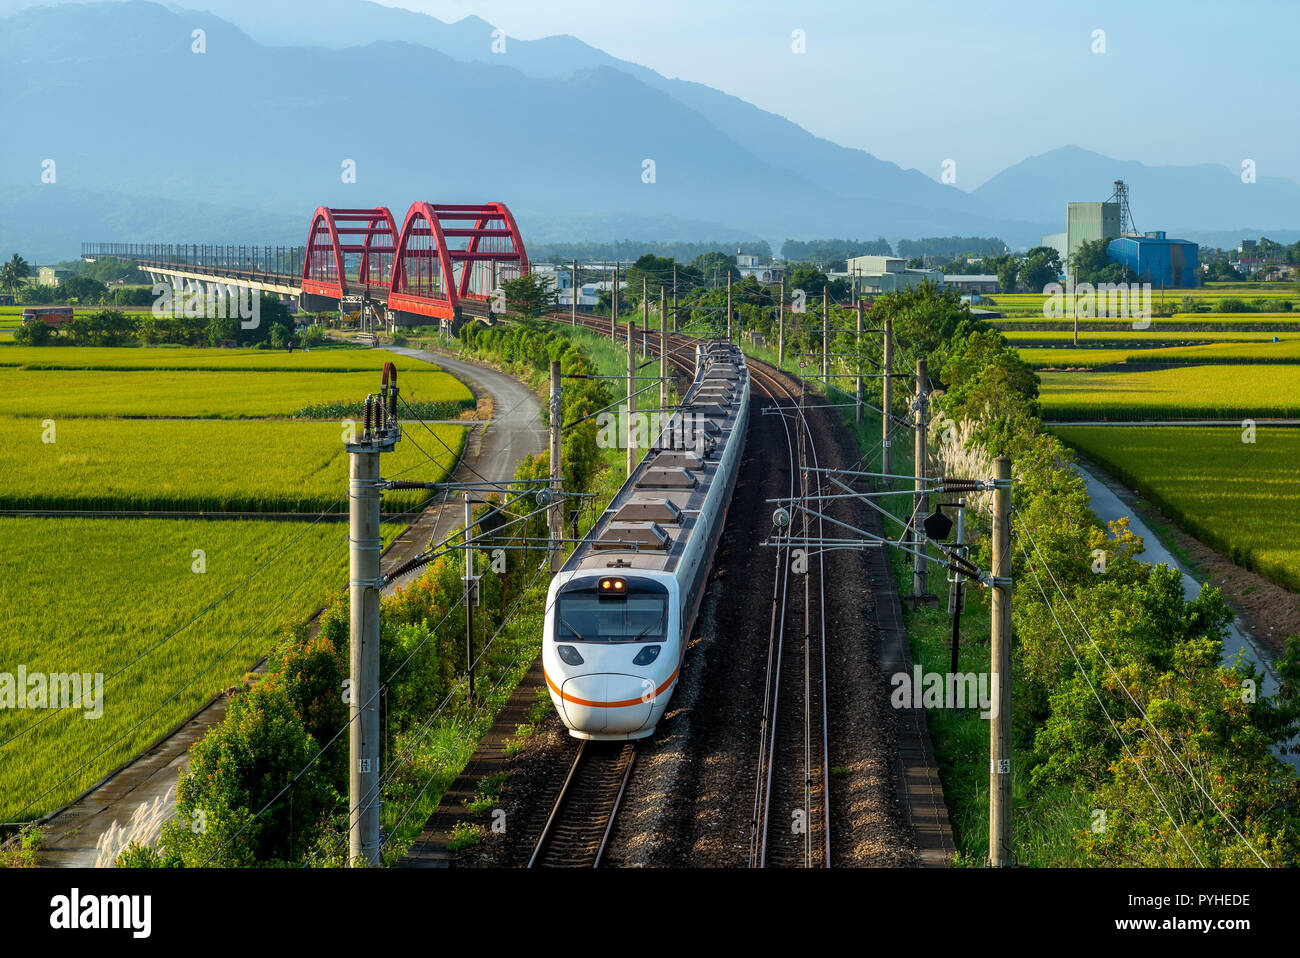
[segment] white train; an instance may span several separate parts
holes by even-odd
[[[734,487],[745,443],[749,411],[750,379],[742,351],[726,342],[698,346],[696,376],[683,404],[589,533],[549,585],[542,654],[545,678],[557,710],[573,736],[584,739],[626,740],[652,735],[673,694]]]

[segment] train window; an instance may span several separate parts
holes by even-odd
[[[603,601],[594,594],[588,593],[561,594],[558,602],[555,632],[556,641],[575,642],[626,642],[663,640],[668,619],[666,597],[657,596],[632,595],[620,602]]]

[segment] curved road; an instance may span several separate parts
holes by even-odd
[[[219,696],[125,766],[106,777],[44,823],[42,865],[49,867],[94,867],[98,840],[115,822],[125,825],[139,806],[162,798],[174,807],[174,795],[168,795],[188,761],[190,747],[224,716],[229,699]],[[472,427],[460,463],[450,478],[474,482],[481,477],[494,481],[512,479],[519,462],[527,455],[546,451],[547,443],[538,398],[526,385],[500,372],[480,364],[421,350],[388,347],[391,351],[435,363],[469,386],[476,398],[490,396],[495,407],[492,421]],[[444,510],[433,504],[385,551],[383,565],[388,569],[422,550],[429,541],[445,537],[463,521],[463,504],[450,501]],[[402,426],[417,437],[423,430],[418,422]]]

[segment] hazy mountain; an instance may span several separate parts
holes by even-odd
[[[898,200],[909,204],[987,213],[969,194],[860,150],[846,148],[812,134],[787,119],[703,84],[668,78],[644,66],[616,58],[567,34],[526,41],[506,36],[503,52],[494,52],[494,25],[473,15],[450,24],[431,16],[360,0],[313,0],[309,19],[283,5],[254,0],[191,0],[193,6],[223,16],[260,42],[277,45],[315,45],[338,48],[379,41],[402,41],[422,44],[458,60],[509,67],[535,78],[558,79],[579,71],[606,67],[621,70],[698,112],[741,147],[829,192],[850,197]]]
[[[339,49],[263,46],[214,16],[137,2],[32,8],[4,21],[0,34],[0,78],[10,109],[5,131],[19,147],[0,156],[0,183],[39,184],[43,160],[54,160],[56,181],[41,188],[51,196],[63,189],[125,194],[300,217],[303,234],[313,207],[389,204],[400,217],[414,198],[450,202],[501,199],[509,203],[526,231],[550,236],[549,223],[581,216],[610,223],[610,238],[628,235],[619,224],[658,220],[665,238],[694,238],[701,223],[714,235],[754,233],[778,244],[787,236],[1025,232],[1024,225],[931,206],[898,189],[890,199],[856,199],[828,190],[747,150],[697,111],[625,71],[603,66],[542,79],[496,63],[461,62],[421,44],[383,42]],[[197,217],[185,236],[142,235],[141,239],[185,242],[212,235],[212,224]],[[103,227],[87,214],[79,225],[92,240]],[[206,30],[206,53],[191,51],[194,29]],[[642,180],[646,159],[654,160],[654,183]],[[344,165],[355,163],[356,183],[343,182]],[[230,242],[267,242],[259,237],[229,237]]]
[[[1003,210],[1008,216],[1028,220],[1055,220],[1059,225],[1053,231],[1064,230],[1066,201],[1102,201],[1111,197],[1114,180],[1124,179],[1129,188],[1129,203],[1138,230],[1165,230],[1171,236],[1210,231],[1236,231],[1241,224],[1253,223],[1295,227],[1300,223],[1300,186],[1289,179],[1259,175],[1255,183],[1243,183],[1240,171],[1213,164],[1189,166],[1150,166],[1138,162],[1117,160],[1074,146],[1066,146],[1025,160],[999,173],[973,192],[988,207]],[[1251,238],[1269,229],[1256,227],[1242,234]]]
[[[868,154],[815,137],[792,122],[701,84],[672,80],[565,36],[528,41],[507,38],[505,53],[493,53],[493,26],[473,16],[454,23],[358,0],[316,0],[309,9],[255,0],[192,0],[216,13],[133,3],[68,4],[27,9],[0,21],[0,86],[5,92],[7,149],[0,154],[0,240],[41,259],[74,255],[78,241],[135,237],[141,241],[262,243],[301,240],[314,207],[389,205],[400,219],[413,199],[453,202],[503,200],[514,210],[526,235],[541,241],[755,237],[779,247],[782,239],[863,236],[997,235],[1015,247],[1034,245],[1042,233],[1063,229],[1067,200],[1106,199],[1116,178],[1129,180],[1138,227],[1188,234],[1263,223],[1245,236],[1300,223],[1300,185],[1266,175],[1248,186],[1223,166],[1151,167],[1066,147],[1018,163],[969,194]],[[195,29],[205,30],[206,53],[191,51]],[[55,183],[40,183],[45,160],[54,160]],[[643,182],[645,160],[654,162],[654,183]]]

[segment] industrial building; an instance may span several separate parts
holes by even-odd
[[[1083,243],[1106,239],[1115,239],[1121,237],[1122,227],[1121,204],[1117,202],[1068,202],[1067,207],[1067,230],[1063,233],[1051,234],[1042,237],[1041,245],[1055,248],[1061,256],[1062,263],[1068,269],[1070,258]]]
[[[906,267],[906,259],[880,255],[865,255],[847,259],[847,275],[856,279],[857,291],[865,293],[884,293],[898,291],[929,282],[937,286],[943,286],[944,275],[940,269],[910,269]]]
[[[1110,258],[1126,267],[1133,274],[1133,280],[1163,287],[1196,286],[1199,261],[1199,246],[1191,241],[1167,238],[1164,231],[1150,231],[1140,235],[1126,235],[1111,241],[1106,249]]]
[[[1042,245],[1055,248],[1060,254],[1069,282],[1074,282],[1071,258],[1084,243],[1108,240],[1107,253],[1110,260],[1124,266],[1129,274],[1129,281],[1165,286],[1196,286],[1199,261],[1199,247],[1190,241],[1167,238],[1164,231],[1137,232],[1128,201],[1128,186],[1121,180],[1116,180],[1111,200],[1103,202],[1071,202],[1067,204],[1067,228],[1066,232],[1042,236]]]

